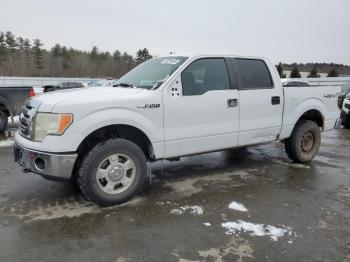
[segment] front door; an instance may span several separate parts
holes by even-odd
[[[186,68],[182,72],[164,91],[164,120],[165,142],[165,157],[174,157],[218,150],[218,149],[229,148],[237,146],[239,127],[239,93],[229,75],[227,68],[227,61],[223,58],[202,58],[194,61]]]

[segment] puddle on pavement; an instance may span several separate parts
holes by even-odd
[[[29,200],[23,200],[8,204],[0,208],[0,213],[2,217],[16,218],[21,220],[26,223],[30,223],[36,221],[50,220],[62,218],[72,218],[81,216],[87,214],[97,214],[101,213],[105,211],[112,210],[120,208],[127,206],[134,206],[140,204],[143,200],[143,198],[139,197],[134,198],[128,202],[117,206],[111,207],[101,207],[93,203],[80,198],[76,199],[72,197],[71,198],[58,200],[52,203],[45,203],[41,201],[36,198]],[[0,222],[1,225],[1,219]]]
[[[197,257],[194,259],[188,259],[180,255],[182,252],[179,250],[173,250],[172,255],[178,258],[179,262],[215,261],[221,262],[222,261],[236,261],[241,262],[245,260],[243,259],[250,258],[254,258],[253,253],[254,251],[250,243],[246,240],[239,238],[231,238],[228,243],[221,246],[217,248],[210,248],[206,250],[201,250],[197,252]]]
[[[165,187],[171,187],[172,191],[163,195],[162,199],[166,200],[170,200],[187,197],[200,192],[210,183],[210,187],[212,190],[216,190],[218,185],[219,186],[223,184],[226,186],[235,187],[241,186],[244,183],[255,179],[254,175],[246,171],[242,170],[243,171],[226,172],[228,173],[217,174],[202,176],[191,178],[184,179],[179,181],[170,181],[165,183]],[[230,183],[224,183],[226,182],[232,182]]]

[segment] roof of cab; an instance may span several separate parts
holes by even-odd
[[[170,57],[172,56],[177,57],[179,56],[192,58],[205,57],[233,57],[240,58],[257,59],[261,59],[265,60],[267,59],[266,57],[258,56],[245,55],[241,54],[240,55],[236,54],[216,54],[198,53],[178,53],[180,54],[176,54],[162,55],[157,57]]]

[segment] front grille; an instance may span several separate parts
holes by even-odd
[[[38,108],[39,107],[41,103],[39,101],[31,99],[27,99],[29,100],[26,100],[22,108],[19,119],[20,123],[19,127],[19,131],[22,136],[27,138],[29,139],[31,138],[32,130],[32,123]]]
[[[346,104],[345,107],[345,108],[350,109],[350,104]]]

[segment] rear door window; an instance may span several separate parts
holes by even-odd
[[[239,89],[268,89],[273,88],[273,82],[269,71],[264,61],[259,59],[248,59],[237,58],[230,60],[233,62],[236,72],[238,75]]]

